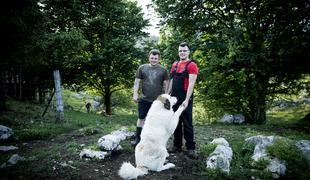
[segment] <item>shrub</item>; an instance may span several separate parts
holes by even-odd
[[[267,152],[270,156],[275,157],[286,162],[287,171],[285,177],[289,179],[294,179],[297,177],[301,179],[309,179],[310,175],[310,172],[305,170],[310,168],[310,166],[307,160],[303,155],[299,149],[290,141],[281,140],[277,140],[272,146],[267,147]]]

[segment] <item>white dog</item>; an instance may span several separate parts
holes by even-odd
[[[172,106],[176,104],[177,98],[171,96],[167,94],[161,94],[153,103],[147,115],[143,129],[141,135],[141,140],[135,149],[136,168],[130,162],[124,162],[121,167],[118,174],[124,179],[133,179],[144,175],[148,173],[148,170],[155,171],[159,172],[160,171],[175,167],[175,165],[171,163],[164,164],[166,158],[169,155],[166,148],[167,142],[169,138],[175,130],[179,120],[179,117],[184,109],[184,106],[180,106],[176,112],[173,111]]]

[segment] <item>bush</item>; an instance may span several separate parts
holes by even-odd
[[[297,177],[301,179],[309,179],[310,175],[310,172],[305,170],[310,168],[310,166],[307,160],[303,155],[299,149],[290,141],[281,140],[277,140],[272,146],[267,147],[267,152],[270,156],[275,157],[286,162],[287,172],[285,177],[289,179],[294,179]]]
[[[206,145],[202,145],[200,148],[200,152],[204,157],[208,157],[215,149],[217,145],[215,144],[210,143]]]

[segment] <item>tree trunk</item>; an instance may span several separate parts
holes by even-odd
[[[266,109],[261,107],[257,107],[254,114],[252,115],[254,116],[253,119],[254,122],[252,123],[257,124],[264,124],[266,121]]]
[[[62,97],[61,90],[61,82],[59,70],[55,70],[53,71],[55,87],[56,101],[56,122],[63,122],[64,120],[64,113]]]
[[[112,114],[111,109],[111,98],[110,87],[108,86],[106,86],[105,91],[104,97],[105,109],[107,115],[111,115]]]
[[[14,96],[17,100],[18,98],[17,94],[18,86],[17,88],[18,84],[17,85],[18,74],[17,76],[15,72],[13,76],[14,80]]]
[[[0,71],[0,112],[5,110],[6,108],[6,104],[5,93],[5,89],[4,82],[5,82],[4,78],[4,74],[1,68]]]
[[[55,93],[55,92],[54,90],[49,98],[48,103],[49,104],[47,104],[45,109],[43,113],[42,112],[42,116],[43,118],[50,104],[53,100],[53,97]]]
[[[107,115],[111,115],[112,114],[111,109],[111,98],[109,94],[105,94],[104,98],[105,106],[105,110]]]
[[[19,100],[20,102],[23,98],[22,93],[23,88],[22,83],[22,74],[23,76],[22,72],[22,68],[20,65],[19,72],[19,80],[18,78],[19,82],[18,80],[19,86]]]
[[[259,97],[251,99],[249,107],[250,109],[250,113],[247,117],[247,119],[246,121],[253,124],[264,124],[266,121],[266,106],[265,97],[263,96],[259,96]]]
[[[45,103],[43,101],[43,93],[41,87],[38,88],[39,99],[39,103],[41,104]]]

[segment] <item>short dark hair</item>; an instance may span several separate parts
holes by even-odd
[[[149,53],[149,57],[152,53],[152,55],[158,55],[160,58],[160,51],[157,49],[152,49]]]
[[[189,50],[190,48],[187,42],[182,42],[178,45],[182,47],[183,47],[187,46]]]

